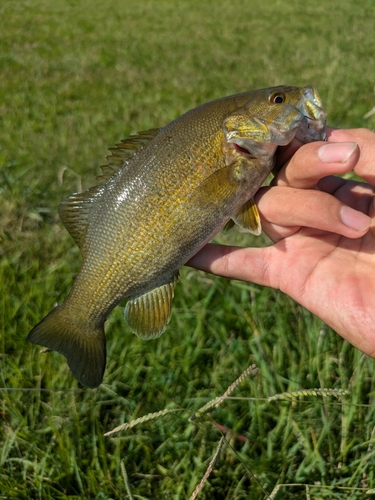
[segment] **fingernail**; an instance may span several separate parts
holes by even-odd
[[[324,145],[319,148],[318,152],[318,156],[322,162],[329,163],[345,163],[356,149],[357,148],[357,144],[353,142],[341,142],[339,143],[329,143]]]
[[[361,212],[355,210],[347,206],[343,206],[341,210],[341,218],[343,223],[348,227],[357,231],[361,232],[369,228],[371,222],[371,218]]]

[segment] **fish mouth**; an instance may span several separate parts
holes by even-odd
[[[319,140],[324,141],[326,140],[326,113],[324,109],[320,98],[314,86],[308,86],[303,89],[304,98],[298,107],[303,115],[303,119],[297,131],[296,136],[297,139],[305,143]]]
[[[305,115],[302,123],[300,127],[296,130],[295,138],[304,143],[307,143],[315,141],[325,141],[327,133],[326,127],[325,114],[322,110],[322,116],[318,118],[313,117]]]
[[[248,138],[232,137],[230,133],[226,137],[227,143],[231,144],[234,150],[247,158],[256,158],[260,155],[269,154],[272,149],[276,149],[279,146],[288,146],[295,138],[305,144],[314,141],[326,141],[326,129],[325,112],[319,107],[319,115],[311,116],[304,114],[300,116],[298,121],[296,118],[295,123],[289,125],[289,130],[280,130],[281,127],[273,125],[268,125],[268,130],[269,138],[265,141]]]
[[[232,139],[226,143],[232,146],[233,150],[248,159],[254,159],[266,156],[272,155],[279,146],[289,146],[295,138],[304,144],[315,141],[325,141],[327,136],[326,123],[304,115],[303,126],[298,126],[289,130],[287,134],[279,134],[275,129],[273,140],[270,142],[262,142],[252,141],[248,139]]]

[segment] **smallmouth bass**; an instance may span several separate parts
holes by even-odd
[[[71,195],[60,204],[59,211],[63,223],[81,250],[83,261],[80,271],[65,301],[54,308],[29,334],[28,340],[64,354],[73,375],[84,385],[96,388],[102,381],[106,360],[104,322],[111,310],[124,298],[128,299],[124,315],[131,330],[143,339],[160,337],[169,322],[178,270],[230,221],[255,234],[261,233],[260,219],[253,197],[273,168],[277,146],[288,145],[295,136],[304,143],[325,139],[325,115],[319,95],[314,87],[279,86],[226,97],[202,105],[187,112],[163,128],[150,130],[131,137],[113,148],[97,185],[84,192]]]

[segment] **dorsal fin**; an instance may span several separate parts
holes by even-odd
[[[114,147],[109,149],[112,155],[107,155],[107,164],[102,166],[101,167],[103,173],[96,178],[99,185],[104,185],[112,175],[114,175],[117,171],[120,168],[130,159],[159,133],[160,128],[156,128],[145,131],[142,131],[123,140]]]
[[[100,197],[104,189],[103,186],[97,185],[83,192],[73,194],[62,201],[59,206],[59,215],[64,225],[77,244],[84,256],[83,248],[90,220],[90,211]]]
[[[84,244],[90,221],[90,213],[93,207],[101,196],[104,190],[103,186],[120,168],[159,133],[160,129],[150,129],[131,136],[127,139],[123,140],[113,148],[110,148],[111,154],[107,156],[107,164],[100,167],[104,173],[97,177],[97,184],[84,192],[73,194],[62,201],[59,207],[59,211],[60,217],[64,225],[84,255]]]

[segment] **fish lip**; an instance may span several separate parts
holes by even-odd
[[[327,126],[325,118],[326,114],[322,109],[322,114],[318,119],[305,115],[305,126],[298,128],[295,135],[296,139],[297,139],[304,143],[307,143],[315,141],[326,141],[327,133]]]
[[[313,85],[310,85],[303,87],[302,90],[304,97],[307,98],[307,101],[313,104],[318,108],[325,114],[323,107],[323,103],[321,99],[315,86]]]
[[[326,141],[326,118],[327,114],[323,107],[323,104],[315,86],[311,85],[303,88],[303,98],[300,103],[300,108],[301,112],[304,116],[304,121],[295,136],[304,142],[310,142],[318,140]]]

